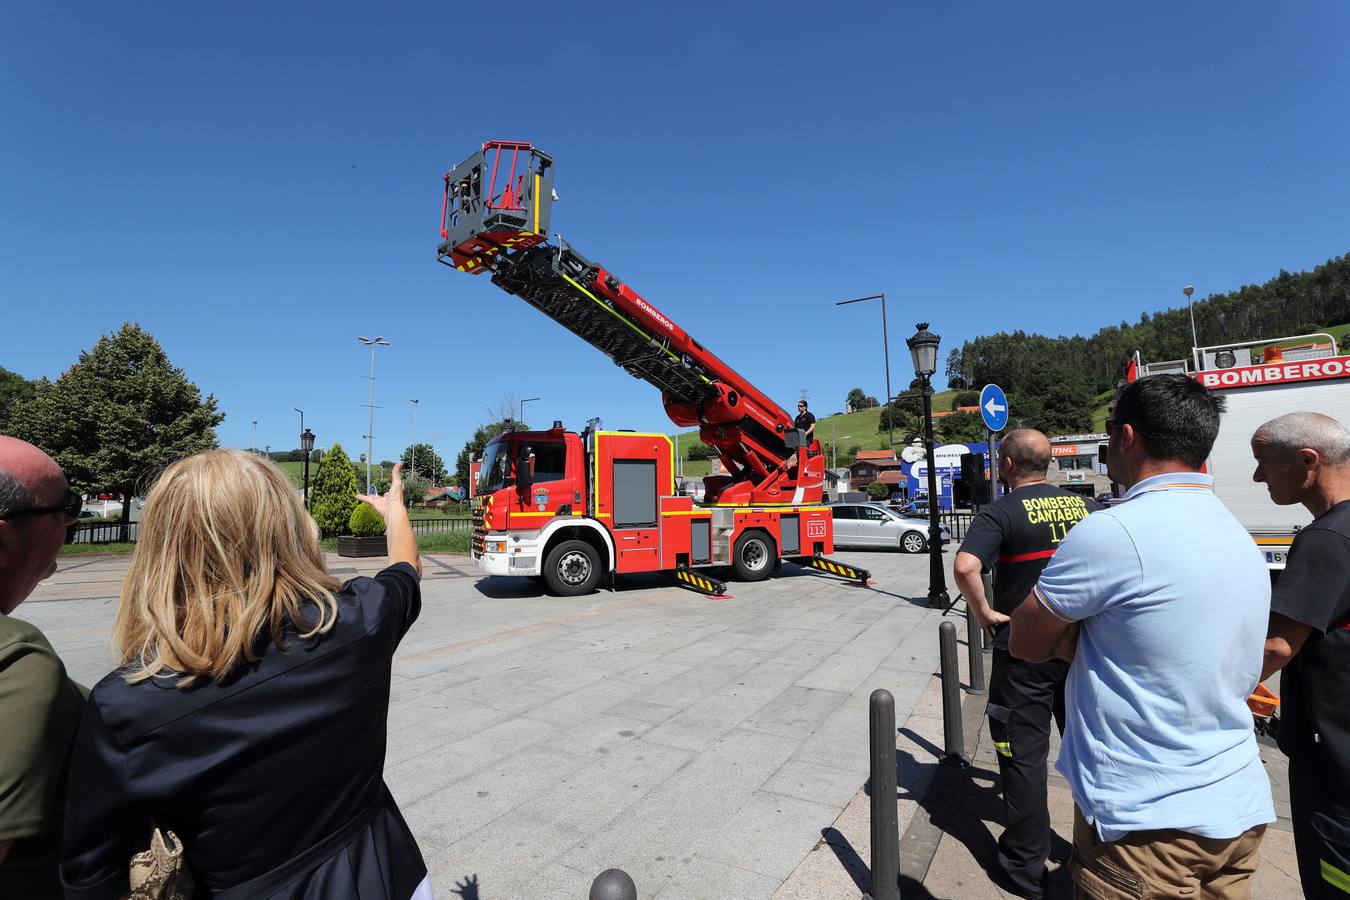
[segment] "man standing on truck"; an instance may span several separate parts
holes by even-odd
[[[1262,424],[1251,439],[1257,465],[1253,479],[1266,485],[1272,500],[1279,505],[1303,504],[1315,519],[1296,534],[1285,568],[1273,589],[1262,681],[1281,669],[1282,716],[1277,734],[1280,749],[1288,756],[1291,814],[1300,876],[1306,898],[1350,897],[1350,687],[1350,433],[1334,419],[1315,412],[1294,412]]]
[[[794,428],[804,431],[807,443],[811,441],[816,421],[816,417],[808,411],[808,402],[804,399],[799,401],[797,409],[798,411],[794,421]]]
[[[999,842],[995,876],[1011,893],[1033,899],[1044,895],[1043,881],[1051,837],[1047,798],[1047,762],[1052,714],[1062,733],[1064,714],[1064,685],[1069,663],[1059,659],[1035,664],[1015,658],[1008,650],[1008,617],[1027,596],[1067,531],[1101,504],[1047,483],[1046,477],[1052,453],[1048,437],[1038,430],[1023,428],[1010,431],[1000,443],[997,475],[1010,492],[982,509],[972,523],[954,563],[955,580],[981,627],[994,629],[993,663],[987,711],[999,765],[1005,806],[1005,829]],[[985,594],[980,572],[995,565],[993,607]]]

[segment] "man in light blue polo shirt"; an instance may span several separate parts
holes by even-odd
[[[1076,807],[1072,872],[1077,896],[1192,896],[1208,898],[1247,898],[1265,825],[1275,819],[1270,786],[1259,756],[1247,701],[1260,676],[1271,588],[1264,560],[1250,536],[1213,494],[1211,478],[1200,471],[1216,437],[1224,400],[1184,375],[1161,375],[1140,379],[1123,389],[1109,425],[1108,468],[1111,478],[1130,489],[1121,503],[1084,520],[1071,531],[1012,620],[1011,653],[1033,662],[1055,657],[1072,660],[1066,688],[1067,721],[1057,768],[1070,783]]]

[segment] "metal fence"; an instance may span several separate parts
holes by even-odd
[[[466,517],[446,517],[442,518],[411,519],[411,523],[414,533],[435,533],[458,532],[469,532],[471,528],[470,519]]]
[[[73,532],[70,543],[79,544],[95,544],[132,543],[136,541],[139,523],[133,522],[124,525],[117,522],[103,522],[91,523],[83,522],[73,527]],[[434,533],[469,532],[471,528],[470,519],[466,517],[439,517],[432,519],[412,519],[411,522],[414,533]]]
[[[92,523],[82,522],[73,527],[70,543],[81,544],[102,544],[135,542],[139,523],[131,522],[124,525],[118,522],[100,522]]]
[[[975,515],[971,512],[951,511],[940,511],[939,516],[940,522],[948,527],[952,541],[958,541],[963,539]]]

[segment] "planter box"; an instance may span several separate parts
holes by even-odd
[[[386,535],[372,536],[360,536],[346,535],[337,537],[338,556],[359,558],[368,557],[382,557],[388,555]]]

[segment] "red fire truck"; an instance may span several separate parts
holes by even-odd
[[[775,572],[781,558],[865,583],[869,573],[826,558],[833,550],[832,513],[822,503],[825,460],[817,440],[807,441],[790,415],[606,268],[587,259],[551,232],[552,158],[526,142],[491,141],[446,175],[438,261],[470,275],[490,272],[493,284],[519,297],[608,356],[619,368],[659,389],[667,415],[679,427],[698,427],[701,441],[716,450],[728,474],[706,477],[703,502],[675,493],[672,442],[663,434],[603,430],[594,418],[581,433],[566,431],[558,421],[549,431],[506,432],[487,445],[474,480],[472,557],[483,573],[532,577],[560,595],[588,594],[606,575],[662,571],[695,590],[721,595],[726,587],[700,567],[731,566],[742,580],[757,580]]]

